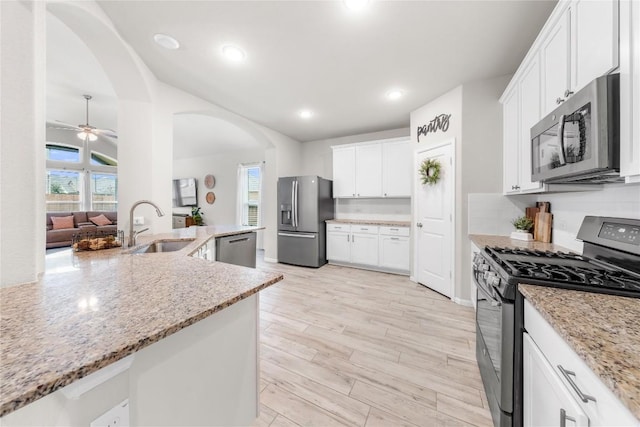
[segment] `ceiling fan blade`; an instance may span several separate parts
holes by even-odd
[[[46,127],[50,129],[63,129],[68,130],[81,131],[82,129],[77,126],[66,123],[56,120],[53,122],[48,122],[46,123]]]
[[[116,132],[110,129],[94,129],[93,131],[95,134],[115,139],[119,138],[118,137],[116,133]]]

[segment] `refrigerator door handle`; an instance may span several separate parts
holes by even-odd
[[[289,237],[300,238],[304,238],[315,239],[316,236],[314,234],[290,233],[284,233],[280,232],[279,231],[278,236]]]
[[[292,181],[291,190],[291,203],[292,209],[291,213],[292,215],[292,226],[294,227],[296,226],[295,221],[295,181],[296,180]]]
[[[298,186],[299,182],[298,184],[297,178],[294,182],[294,186],[295,190],[294,189],[295,199],[295,208],[294,212],[295,226],[297,228],[299,224],[298,217]]]

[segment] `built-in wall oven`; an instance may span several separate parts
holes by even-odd
[[[476,337],[476,356],[495,426],[522,426],[522,358],[523,298],[517,291],[517,283],[556,287],[640,298],[640,219],[628,219],[596,217],[586,216],[577,237],[585,242],[583,255],[559,252],[546,252],[528,249],[526,243],[509,248],[487,247],[473,258],[473,277],[477,288]]]

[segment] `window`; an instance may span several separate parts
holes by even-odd
[[[243,225],[256,226],[261,225],[261,213],[260,209],[261,199],[262,173],[262,168],[261,164],[252,164],[250,165],[240,165],[238,171],[239,178],[238,182],[239,186],[238,197],[238,210],[240,214],[239,223]]]
[[[81,145],[76,147],[62,143],[50,142],[46,144],[47,171],[46,180],[46,204],[47,212],[75,211],[90,210],[117,210],[117,161],[112,157],[96,151],[91,152],[86,139]]]
[[[117,160],[111,158],[101,153],[95,152],[91,152],[91,162],[90,160],[91,165],[117,166]]]
[[[46,144],[46,156],[47,160],[51,160],[58,161],[78,163],[80,162],[80,149],[63,145],[51,144]]]
[[[47,170],[46,181],[46,204],[48,212],[71,211],[81,210],[82,200],[80,189],[82,188],[82,176],[79,171],[57,170]]]
[[[113,211],[117,210],[117,175],[104,173],[91,173],[91,210],[104,210]]]

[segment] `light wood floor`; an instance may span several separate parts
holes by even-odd
[[[492,426],[491,419],[475,359],[475,326],[473,309],[457,305],[440,295],[410,281],[407,277],[328,265],[316,270],[259,261],[258,268],[283,272],[286,279],[260,293],[261,338],[260,356],[261,370],[261,414],[254,426],[446,426],[461,425]]]

